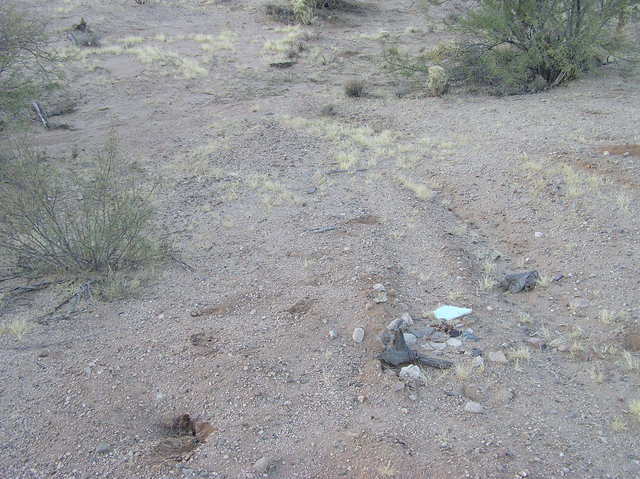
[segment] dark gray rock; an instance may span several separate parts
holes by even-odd
[[[500,287],[504,290],[512,293],[516,293],[533,289],[536,285],[539,279],[539,275],[537,271],[527,271],[529,272],[507,274],[504,279],[500,283]]]

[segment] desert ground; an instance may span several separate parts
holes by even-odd
[[[499,97],[453,90],[441,97],[428,96],[421,76],[408,80],[384,72],[380,65],[382,42],[395,42],[415,52],[451,38],[445,20],[472,5],[457,1],[434,7],[410,0],[364,1],[327,13],[309,26],[287,25],[269,17],[260,1],[152,0],[141,6],[132,0],[24,0],[25,7],[47,20],[56,46],[65,58],[67,112],[50,120],[66,128],[45,129],[34,119],[28,135],[55,162],[80,171],[113,132],[142,182],[161,181],[154,195],[156,233],[171,241],[179,256],[125,279],[133,293],[121,299],[84,298],[79,314],[41,317],[69,293],[63,285],[12,296],[23,280],[0,282],[5,299],[0,322],[26,321],[26,332],[0,335],[0,477],[5,478],[557,478],[640,478],[640,442],[640,86],[637,75],[615,61],[574,82],[533,95]],[[416,352],[453,362],[452,369],[421,368],[422,379],[408,380],[378,361],[388,324],[406,313],[412,317]],[[505,293],[497,283],[508,273],[533,270],[541,276],[532,290]],[[73,46],[66,32],[83,17],[101,41],[97,48]],[[447,323],[463,335],[456,337],[432,313],[441,304],[470,308],[472,313]],[[208,432],[194,439],[169,425],[184,413]],[[344,83],[356,79],[365,85],[364,96],[346,97]]]

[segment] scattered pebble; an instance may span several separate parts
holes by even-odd
[[[359,344],[363,342],[365,334],[365,332],[363,328],[355,328],[352,337],[354,342]]]
[[[482,356],[482,350],[478,348],[472,348],[471,352],[471,356],[473,357]]]
[[[414,324],[413,319],[406,313],[399,318],[395,319],[388,324],[387,329],[391,331],[402,330],[406,329]]]
[[[400,371],[399,376],[404,379],[424,383],[426,383],[426,378],[423,373],[421,369],[416,365],[411,365],[403,367]]]
[[[328,334],[331,339],[336,339],[338,337],[338,333],[334,330],[330,330]]]
[[[268,470],[271,464],[270,465],[271,462],[269,458],[263,456],[254,463],[253,467],[255,471],[261,474],[266,473]]]
[[[388,302],[388,298],[385,286],[380,283],[373,285],[373,290],[374,292],[372,298],[373,302],[377,304],[384,303]]]
[[[449,339],[449,335],[441,331],[435,331],[431,336],[431,342],[445,342]]]
[[[96,447],[95,452],[99,454],[106,454],[110,452],[111,452],[111,447],[108,443],[104,442],[99,442]]]
[[[429,337],[434,333],[435,329],[431,327],[423,327],[425,328],[413,329],[410,332],[418,338],[427,337]]]
[[[417,338],[414,334],[408,333],[404,333],[403,335],[406,343],[408,346],[412,346],[416,344],[417,340]]]
[[[542,238],[544,235],[544,233],[540,232],[535,232],[534,235],[535,238]]]
[[[465,404],[464,409],[465,411],[471,413],[475,414],[479,414],[483,412],[483,407],[480,403],[473,401],[469,401]]]
[[[508,362],[508,361],[505,355],[502,351],[493,351],[488,353],[488,360],[492,362],[501,363],[503,364]]]
[[[406,312],[402,314],[400,319],[404,322],[405,325],[410,326],[414,324],[414,321],[410,314],[407,312]]]

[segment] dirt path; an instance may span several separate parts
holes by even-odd
[[[170,263],[158,270],[140,295],[131,299],[92,305],[86,314],[71,320],[34,326],[22,340],[0,336],[0,396],[1,478],[76,478],[263,477],[253,464],[264,457],[269,478],[376,478],[640,478],[639,420],[630,413],[631,402],[640,399],[637,350],[631,342],[638,333],[639,159],[610,146],[640,143],[640,91],[636,77],[624,77],[612,65],[602,74],[553,91],[525,97],[494,98],[456,94],[429,99],[420,88],[383,75],[376,63],[382,38],[399,38],[414,49],[448,38],[440,21],[451,11],[432,8],[430,20],[416,3],[372,2],[306,29],[284,27],[267,18],[258,3],[167,1],[137,7],[133,1],[56,0],[29,4],[48,15],[63,48],[64,29],[84,16],[103,38],[100,51],[67,50],[66,69],[79,108],[62,119],[77,130],[35,131],[35,138],[63,163],[75,147],[82,157],[101,145],[112,128],[146,181],[158,175],[164,180],[156,198],[159,225],[194,271]],[[407,386],[374,358],[383,348],[379,336],[389,322],[408,311],[420,330],[434,323],[423,314],[448,303],[474,308],[458,329],[472,328],[478,339],[437,351],[422,337],[415,347],[423,353],[455,361],[455,371],[426,370],[426,385]],[[212,424],[217,430],[182,462],[175,462],[163,425],[184,412]],[[539,270],[544,283],[528,293],[505,294],[490,284],[506,271]],[[5,314],[30,320],[51,303],[56,292],[44,291]],[[344,81],[363,76],[370,94],[363,98],[345,98]],[[293,50],[295,65],[282,69],[269,65]],[[382,283],[389,301],[375,304],[373,287]],[[474,349],[483,352],[485,367],[472,369]],[[494,351],[507,352],[506,364],[488,361]],[[364,342],[355,344],[351,336],[355,328],[365,328]],[[482,404],[481,415],[464,410],[469,400]]]

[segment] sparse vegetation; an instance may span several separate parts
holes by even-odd
[[[630,403],[630,405],[629,410],[636,420],[640,422],[640,400],[635,400]]]
[[[11,267],[17,274],[36,276],[44,273],[99,272],[116,271],[142,263],[160,255],[160,246],[150,240],[150,223],[153,213],[150,201],[150,192],[143,189],[129,172],[126,163],[119,154],[115,141],[110,141],[104,150],[96,156],[92,171],[86,176],[65,174],[49,165],[44,156],[27,147],[19,147],[0,163],[0,247]]]
[[[533,92],[571,80],[600,64],[599,58],[618,51],[621,45],[616,36],[615,25],[619,15],[627,4],[627,0],[612,0],[598,1],[592,0],[530,1],[522,2],[514,0],[481,0],[479,8],[470,12],[462,21],[460,27],[470,39],[460,45],[453,55],[456,61],[454,71],[458,80],[490,85],[496,93],[510,93]]]
[[[46,33],[45,26],[42,22],[31,17],[19,9],[16,4],[3,2],[0,6],[0,125],[9,118],[28,107],[29,101],[39,94],[43,89],[54,86],[59,78],[56,71],[57,58],[49,48],[49,39]]]
[[[9,334],[13,336],[18,340],[21,340],[23,337],[31,328],[27,321],[23,319],[18,320],[13,320],[0,325],[0,335],[5,334]]]
[[[473,371],[470,365],[460,363],[456,365],[454,371],[457,379],[461,381],[465,381],[469,379],[472,375]]]
[[[481,86],[498,95],[536,92],[571,80],[605,62],[607,57],[620,51],[625,45],[621,29],[616,29],[620,16],[629,6],[628,0],[549,0],[531,1],[509,0],[480,0],[478,7],[455,21],[454,29],[463,35],[461,41],[442,44],[432,51],[417,57],[412,57],[394,47],[386,50],[384,56],[388,69],[409,75],[418,72],[426,72],[435,65],[445,68],[452,81],[458,85]]]
[[[616,417],[612,420],[611,425],[611,429],[615,432],[624,432],[627,428],[627,426],[623,419],[619,417]]]
[[[353,79],[346,82],[344,88],[346,96],[356,98],[361,97],[365,95],[365,84],[363,80],[359,79]]]

